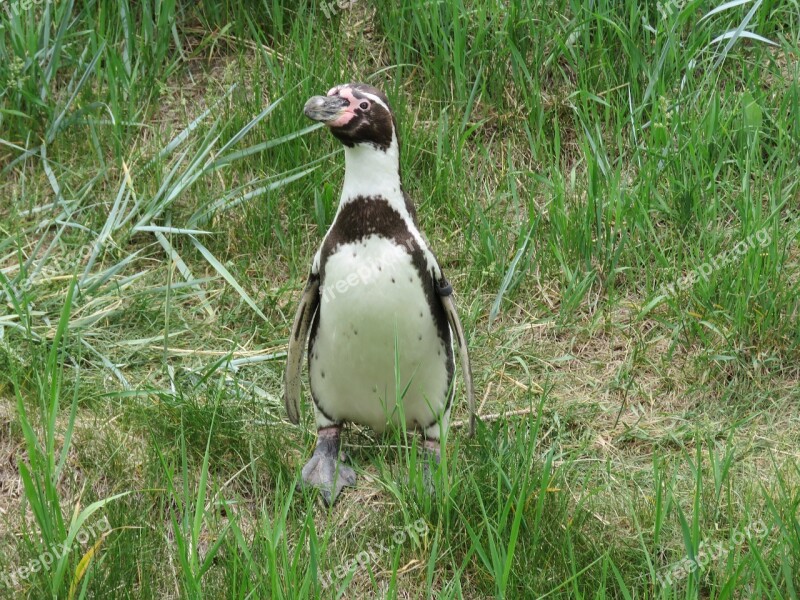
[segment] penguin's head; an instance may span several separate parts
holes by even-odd
[[[304,108],[304,114],[311,119],[325,124],[330,129],[331,133],[345,145],[352,148],[357,145],[368,144],[384,151],[388,150],[395,135],[395,120],[390,108],[387,97],[379,90],[364,83],[349,83],[336,86],[328,91],[325,96],[314,96],[307,101]]]

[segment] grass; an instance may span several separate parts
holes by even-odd
[[[798,598],[800,563],[800,325],[800,161],[800,5],[797,1],[675,2],[673,10],[634,0],[373,2],[358,0],[342,10],[315,2],[142,1],[64,0],[0,8],[0,597],[264,598]],[[401,126],[403,180],[452,285],[469,340],[482,422],[474,438],[466,437],[464,401],[458,402],[435,497],[423,493],[414,438],[399,431],[383,439],[354,427],[345,438],[360,480],[330,511],[294,485],[315,441],[310,418],[298,429],[287,422],[280,398],[287,335],[309,263],[335,213],[344,162],[335,140],[303,119],[304,100],[344,81],[367,80],[388,93]]]

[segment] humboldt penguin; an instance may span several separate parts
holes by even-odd
[[[324,96],[312,96],[305,105],[304,113],[310,119],[324,124],[344,146],[345,172],[341,198],[333,221],[316,253],[290,334],[285,380],[285,407],[292,423],[299,421],[300,375],[307,338],[309,376],[318,436],[315,451],[301,472],[304,485],[318,488],[325,502],[331,506],[344,486],[354,486],[356,477],[340,447],[341,427],[347,422],[365,425],[379,433],[404,421],[406,429],[420,431],[423,451],[438,464],[441,440],[447,432],[454,389],[454,338],[458,348],[470,411],[470,435],[474,430],[474,401],[467,345],[453,299],[453,291],[419,227],[414,206],[401,186],[400,151],[396,121],[384,92],[360,82],[335,86]]]

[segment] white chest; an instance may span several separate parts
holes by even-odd
[[[423,287],[431,282],[423,282],[406,249],[381,236],[371,235],[360,241],[343,244],[327,259],[322,283],[318,325],[309,364],[312,392],[321,406],[333,419],[361,423],[381,432],[389,421],[398,422],[402,414],[408,426],[427,426],[444,410],[447,400],[452,355],[441,338]]]

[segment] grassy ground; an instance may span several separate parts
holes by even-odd
[[[603,0],[386,2],[322,3],[59,0],[31,3],[7,0],[0,11],[0,597],[187,598],[798,598],[800,587],[800,245],[800,5],[797,0],[740,2]],[[330,511],[293,487],[315,440],[309,413],[300,429],[288,423],[280,401],[287,334],[308,266],[336,208],[344,161],[336,141],[304,120],[300,109],[307,98],[354,79],[385,89],[401,123],[404,180],[428,236],[453,284],[468,335],[482,422],[474,439],[455,426],[436,498],[426,496],[416,475],[416,447],[401,432],[384,439],[353,427],[346,438],[360,481]],[[453,418],[466,418],[463,400]]]

